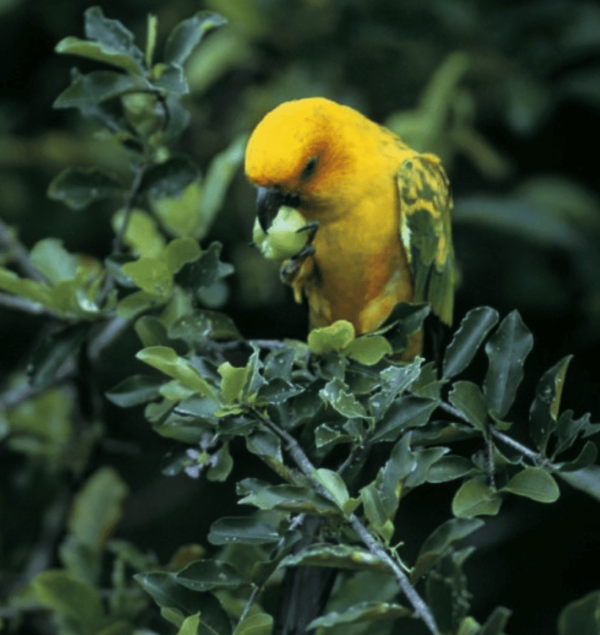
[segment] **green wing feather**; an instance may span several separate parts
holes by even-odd
[[[451,217],[452,201],[448,180],[439,160],[434,154],[416,154],[403,162],[397,176],[400,205],[400,233],[413,278],[414,296],[415,302],[429,302],[433,312],[446,324],[452,324],[455,281],[455,266],[451,232]]]

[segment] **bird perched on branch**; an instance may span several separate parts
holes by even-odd
[[[353,109],[322,98],[311,98],[283,103],[264,117],[251,135],[246,149],[245,170],[249,181],[257,186],[257,218],[252,239],[266,257],[282,261],[281,277],[293,290],[297,302],[307,297],[311,328],[326,326],[342,318],[352,323],[357,336],[380,328],[399,302],[428,302],[434,315],[449,326],[452,320],[455,274],[450,218],[452,204],[447,177],[436,155],[414,151],[391,131],[371,121]],[[285,572],[273,628],[273,635],[305,635],[311,621],[323,611],[335,578],[335,570],[299,567]],[[401,359],[410,360],[422,350],[422,332],[418,332],[410,339]],[[306,542],[312,541],[320,526],[320,520],[308,517],[303,525]]]
[[[438,157],[411,149],[394,133],[368,119],[354,109],[323,98],[308,98],[283,103],[266,115],[251,134],[245,154],[245,171],[249,181],[258,187],[257,216],[254,238],[267,257],[283,260],[282,279],[292,287],[297,301],[307,297],[311,328],[327,326],[340,318],[352,322],[357,335],[373,331],[384,323],[398,302],[430,302],[432,313],[448,326],[452,320],[455,279],[454,256],[451,235],[451,199],[448,180]],[[416,337],[405,353],[406,360],[420,352],[422,337]]]

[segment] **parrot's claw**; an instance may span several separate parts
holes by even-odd
[[[304,261],[316,252],[314,245],[307,243],[297,254],[283,263],[280,269],[280,278],[283,283],[291,285],[298,273]]]
[[[283,263],[280,269],[280,278],[283,283],[288,284],[292,284],[300,269],[304,261],[315,253],[316,249],[312,243],[319,227],[318,221],[313,221],[300,228],[297,232],[307,232],[307,240],[305,244],[299,252]]]

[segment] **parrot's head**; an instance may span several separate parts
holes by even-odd
[[[355,173],[356,148],[360,143],[356,130],[372,123],[352,109],[323,98],[308,98],[283,103],[267,114],[259,123],[250,137],[245,154],[245,172],[249,181],[258,187],[257,212],[260,224],[266,232],[282,205],[297,209],[309,219],[322,221],[324,211],[343,208],[343,199],[346,192],[351,197],[350,188],[344,186]],[[337,205],[330,204],[335,197]]]

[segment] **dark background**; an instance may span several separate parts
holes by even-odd
[[[600,291],[600,190],[597,153],[600,140],[600,5],[582,0],[509,1],[505,0],[246,0],[204,2],[120,0],[102,3],[105,16],[121,20],[143,40],[147,11],[157,13],[161,36],[200,7],[226,14],[231,24],[205,41],[207,68],[200,55],[190,62],[192,124],[180,147],[203,167],[238,134],[249,132],[262,115],[283,100],[317,94],[348,103],[379,122],[393,123],[392,115],[408,110],[423,116],[408,140],[443,156],[456,199],[455,245],[461,276],[456,309],[457,322],[470,308],[489,304],[503,315],[516,307],[536,338],[515,411],[515,435],[527,444],[526,417],[538,377],[563,356],[574,353],[563,395],[563,407],[599,417]],[[112,207],[99,203],[77,214],[46,198],[47,184],[61,169],[73,165],[108,165],[118,172],[113,152],[93,139],[93,130],[73,112],[52,110],[52,102],[67,85],[70,67],[83,62],[54,54],[53,46],[66,35],[82,36],[84,3],[70,0],[0,2],[0,193],[0,214],[28,247],[47,235],[61,238],[68,250],[104,257],[110,252]],[[480,547],[467,566],[475,618],[483,620],[498,603],[515,610],[507,629],[512,635],[553,632],[560,607],[597,587],[600,543],[598,503],[561,483],[562,498],[550,507],[513,497],[473,540]],[[94,460],[115,465],[133,490],[119,534],[166,558],[183,542],[201,542],[211,522],[234,504],[231,482],[254,467],[239,465],[228,483],[206,485],[180,476],[168,479],[160,475],[161,459],[171,446],[148,430],[140,412],[105,406],[107,437]],[[253,219],[253,192],[239,172],[208,238],[224,242],[223,259],[236,265],[225,310],[248,338],[306,337],[306,312],[278,282],[276,269],[248,247]],[[12,570],[36,538],[44,503],[44,488],[18,489],[17,482],[26,460],[0,446],[2,469],[0,569]],[[454,484],[423,488],[405,501],[401,516],[408,560],[431,530],[450,515]],[[0,312],[2,382],[23,366],[44,321],[4,309]],[[435,130],[419,103],[434,74],[456,52],[464,54],[468,66],[446,100],[440,97],[441,127]],[[132,335],[107,361],[99,381],[106,390],[132,370],[137,343]]]

